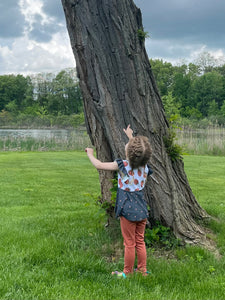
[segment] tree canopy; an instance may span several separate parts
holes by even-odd
[[[83,111],[82,104],[82,100],[78,80],[73,69],[69,69],[67,70],[63,70],[55,75],[51,73],[48,74],[42,73],[25,77],[22,75],[4,75],[0,76],[0,111],[4,110],[16,115],[20,113],[31,115],[37,115],[41,113],[52,115],[66,115],[77,114]]]
[[[156,82],[162,98],[167,115],[176,114],[180,119],[184,118],[192,120],[200,120],[204,118],[225,125],[225,65],[217,66],[216,63],[209,54],[205,53],[200,55],[196,61],[188,64],[182,64],[178,66],[168,62],[158,59],[150,59],[150,61]],[[46,74],[42,73],[25,77],[21,74],[17,75],[0,75],[0,111],[7,111],[15,115],[21,113],[30,115],[34,115],[42,113],[52,115],[68,115],[81,113],[83,110],[81,93],[78,79],[76,76],[76,70],[71,68],[63,70],[56,74],[50,73]]]
[[[188,65],[184,64],[178,66],[174,66],[170,63],[159,60],[150,60],[152,67],[160,93],[164,100],[165,107],[167,102],[171,102],[171,97],[173,98],[174,104],[178,110],[181,117],[200,120],[204,118],[215,119],[221,124],[225,124],[225,117],[223,109],[225,104],[225,71],[224,73],[225,66],[216,66],[212,65],[212,60],[210,61],[211,65],[207,65],[205,60],[200,56],[201,60],[198,61],[199,64],[190,63]],[[200,64],[203,60],[203,65]]]

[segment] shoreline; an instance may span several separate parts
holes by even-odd
[[[84,124],[83,125],[79,125],[74,127],[70,126],[14,126],[16,125],[12,126],[9,125],[5,126],[1,126],[0,124],[0,130],[73,130],[86,131],[86,128]]]

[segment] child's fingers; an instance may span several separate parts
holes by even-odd
[[[126,132],[129,128],[130,130],[130,123],[125,130],[124,128],[123,131]]]
[[[88,155],[89,154],[93,153],[93,149],[91,148],[86,148],[85,151]]]

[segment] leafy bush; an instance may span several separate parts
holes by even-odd
[[[137,35],[138,33],[138,37],[140,41],[140,42],[144,42],[146,38],[149,38],[149,36],[148,32],[142,31],[144,30],[140,28],[139,30],[138,28]]]
[[[20,113],[16,116],[14,115],[10,112],[6,111],[2,111],[1,113],[0,111],[0,123],[2,128],[6,127],[11,128],[50,128],[54,127],[59,128],[75,128],[79,126],[80,125],[84,124],[84,113],[68,115],[60,115],[56,116],[43,114],[33,114],[31,111],[31,114]]]
[[[169,133],[169,135],[164,137],[163,139],[165,147],[166,147],[166,151],[170,157],[172,161],[176,161],[177,160],[182,159],[182,154],[183,150],[181,146],[175,143],[174,141],[176,137],[176,132],[174,130],[170,130]]]
[[[168,249],[174,248],[178,246],[180,244],[180,240],[176,238],[175,237],[172,232],[170,228],[164,226],[158,222],[157,221],[156,225],[151,228],[146,228],[145,235],[145,242],[147,247],[156,246],[162,247]]]

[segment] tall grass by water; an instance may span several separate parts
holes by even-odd
[[[157,300],[223,300],[225,293],[225,200],[224,196],[225,192],[224,178],[225,170],[225,157],[205,156],[184,156],[185,168],[189,181],[198,201],[206,211],[218,219],[212,221],[209,225],[213,232],[212,238],[218,247],[221,257],[217,258],[207,250],[199,247],[179,247],[167,255],[155,255],[155,249],[149,248],[147,265],[151,275],[147,277],[134,276],[125,280],[119,280],[111,276],[111,271],[123,269],[123,247],[118,222],[114,230],[114,235],[104,226],[106,221],[105,215],[95,204],[95,196],[100,194],[98,172],[93,168],[84,152],[75,151],[63,152],[0,152],[0,226],[1,230],[0,239],[0,299],[7,299],[92,300],[111,300],[115,299],[140,300],[152,299]]]
[[[90,140],[86,132],[82,131],[76,130],[70,136],[66,136],[62,138],[56,137],[35,138],[31,137],[0,137],[0,151],[54,151],[77,150],[82,150],[86,147],[91,146]]]
[[[74,130],[73,134],[69,137],[60,138],[56,137],[46,138],[16,137],[0,137],[0,151],[53,151],[76,150],[82,150],[86,147],[91,146],[90,140],[86,132],[82,130]],[[218,126],[209,126],[204,129],[198,128],[183,127],[183,128],[177,130],[175,143],[182,146],[184,154],[185,153],[201,155],[218,155],[225,156],[225,128]]]
[[[225,155],[225,128],[220,126],[209,126],[203,129],[194,129],[189,127],[183,128],[177,130],[177,136],[176,143],[183,147],[184,152],[191,154],[204,155]]]

